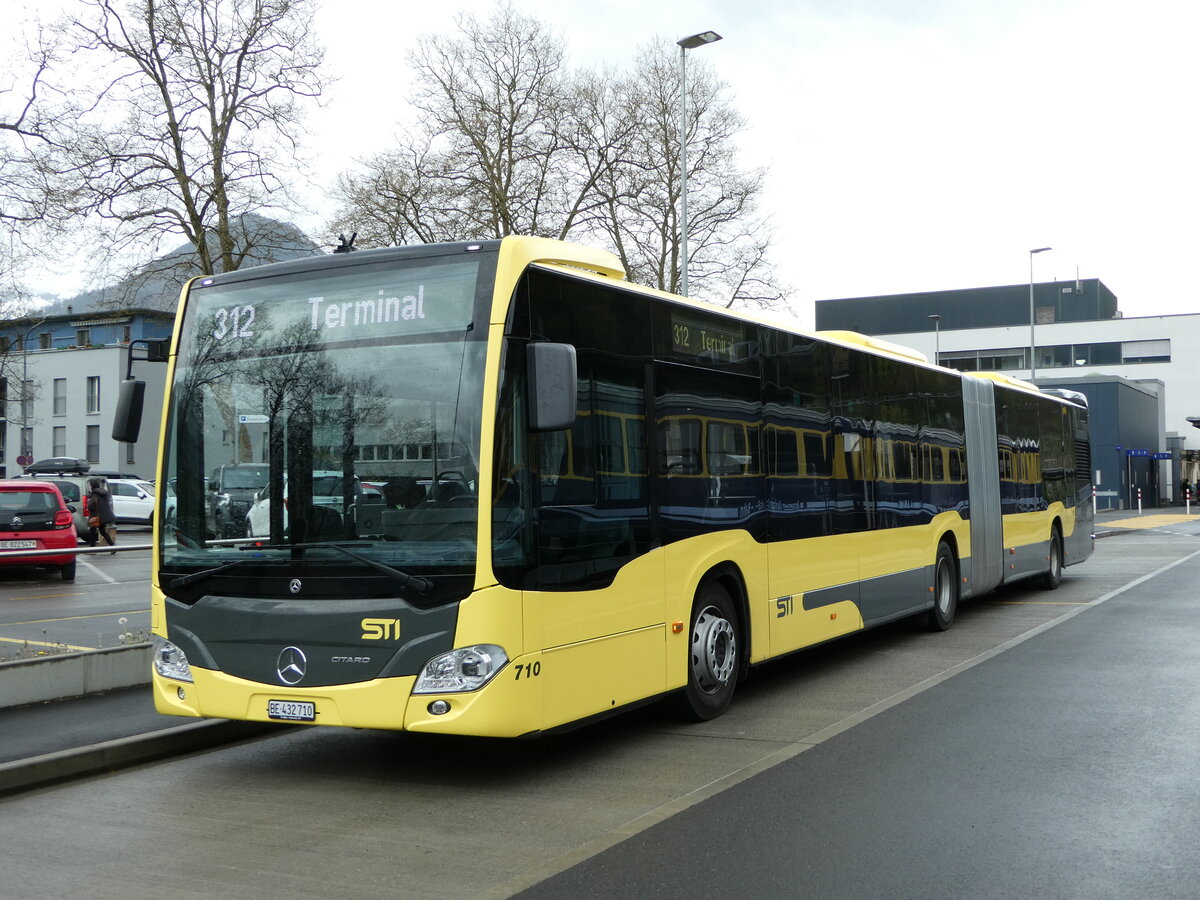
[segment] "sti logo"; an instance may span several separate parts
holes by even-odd
[[[359,624],[363,631],[361,640],[400,640],[400,619],[372,618],[363,618]]]

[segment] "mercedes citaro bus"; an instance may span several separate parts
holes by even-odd
[[[196,279],[185,287],[170,353],[158,480],[175,488],[173,525],[157,515],[152,591],[155,702],[167,714],[495,736],[534,735],[665,696],[699,720],[722,714],[750,666],[901,617],[918,617],[935,631],[951,627],[959,603],[1013,580],[1039,577],[1049,588],[1093,550],[1087,402],[1001,376],[976,376],[938,367],[913,351],[848,332],[809,334],[628,283],[617,259],[608,253],[544,239],[511,237],[496,241],[403,247],[322,256]],[[206,474],[221,466],[265,465],[260,524],[251,536],[218,534],[206,526]],[[340,472],[343,495],[318,498],[313,481]]]

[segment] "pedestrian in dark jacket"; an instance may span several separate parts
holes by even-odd
[[[115,546],[116,526],[116,519],[112,505],[111,497],[103,481],[92,477],[89,481],[88,506],[90,523],[96,536],[103,537],[109,546]]]

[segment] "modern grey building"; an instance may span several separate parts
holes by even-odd
[[[138,443],[128,445],[111,440],[111,432],[120,384],[125,379],[130,345],[138,341],[169,339],[174,325],[174,313],[149,310],[121,310],[31,317],[0,322],[0,365],[4,366],[0,387],[0,478],[22,473],[22,463],[53,457],[72,457],[86,460],[98,471],[130,471],[148,479],[154,477],[158,440],[158,414],[163,399],[166,365],[136,362],[133,376],[146,382],[146,417]]]

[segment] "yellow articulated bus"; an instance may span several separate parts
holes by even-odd
[[[750,666],[866,628],[912,615],[938,631],[952,626],[958,603],[1016,579],[1038,577],[1050,587],[1092,552],[1087,403],[999,376],[977,377],[933,366],[917,353],[852,333],[806,334],[627,283],[611,254],[544,239],[511,237],[498,241],[390,248],[300,260],[193,280],[185,289],[171,349],[158,478],[174,514],[156,516],[152,609],[155,703],[166,714],[492,736],[533,736],[665,696],[697,720],[722,714]],[[205,474],[245,463],[266,472],[266,485],[254,495],[228,495]],[[129,435],[137,414],[133,381],[115,434]]]

